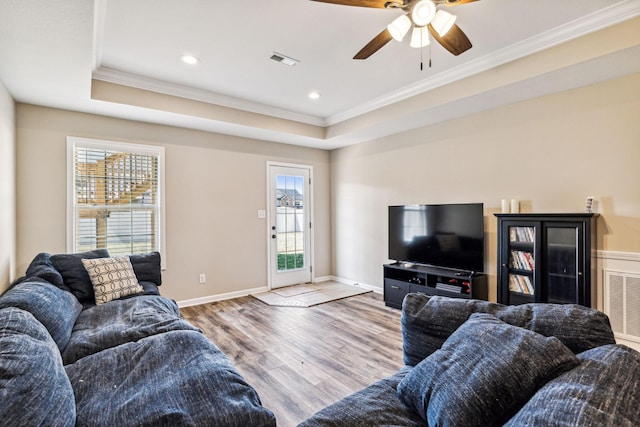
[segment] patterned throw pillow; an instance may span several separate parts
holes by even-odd
[[[96,304],[101,304],[130,295],[142,293],[143,289],[138,282],[132,266],[128,256],[123,257],[82,259],[82,262],[90,277],[94,289]]]

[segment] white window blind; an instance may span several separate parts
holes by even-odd
[[[112,256],[145,253],[153,251],[162,252],[163,208],[162,179],[164,148],[160,147],[83,139],[70,137],[68,141],[69,161],[69,194],[71,215],[69,243],[71,252],[81,252],[98,248],[106,248]]]

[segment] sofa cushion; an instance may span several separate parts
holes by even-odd
[[[491,313],[504,322],[534,331],[546,336],[555,336],[576,354],[598,346],[615,343],[608,317],[603,313],[593,309],[577,305],[565,304],[526,304],[514,306],[507,306],[492,302],[435,296],[431,297],[420,294],[409,294],[404,298],[401,318],[403,339],[404,362],[412,367],[441,347],[449,336],[475,312]]]
[[[139,281],[140,286],[142,286],[143,290],[143,295],[160,295],[159,289],[157,285],[153,282],[147,281]]]
[[[72,294],[38,278],[31,278],[9,289],[0,299],[0,308],[11,307],[16,307],[29,312],[46,328],[60,350],[63,351],[67,345],[75,322],[83,307]]]
[[[47,253],[39,253],[32,261],[26,271],[26,278],[28,279],[36,277],[40,278],[64,290],[69,291],[69,288],[64,285],[64,281],[62,276],[54,266],[51,261],[51,255]]]
[[[129,257],[136,276],[139,282],[145,281],[146,282],[151,282],[158,286],[162,285],[161,270],[161,258],[159,252],[150,252],[152,253],[131,255]]]
[[[72,363],[83,357],[126,343],[134,341],[153,335],[175,330],[183,330],[200,331],[181,317],[175,301],[159,296],[138,296],[129,299],[115,300],[107,304],[97,305],[85,308],[77,318],[69,343],[63,354],[63,359],[66,364]]]
[[[538,391],[520,411],[508,422],[507,426],[576,426],[589,425],[627,427],[637,426],[640,415],[640,353],[623,345],[607,345],[586,351],[578,355],[581,364],[573,370],[566,372],[548,383]]]
[[[403,402],[417,411],[430,425],[449,426],[500,426],[512,417],[542,385],[559,374],[576,366],[578,361],[575,355],[555,337],[545,337],[532,331],[507,324],[490,314],[475,313],[447,339],[441,348],[419,363],[398,385],[398,395]]]
[[[355,427],[388,426],[421,427],[425,425],[424,421],[417,413],[400,401],[397,394],[397,385],[413,367],[403,367],[394,374],[375,383],[331,405],[322,409],[298,425],[298,427]]]
[[[275,426],[275,418],[272,412],[261,406],[259,397],[253,388],[249,386],[224,354],[201,333],[193,331],[173,331],[129,343],[88,356],[66,367],[76,398],[78,418],[78,425],[111,426]]]
[[[63,278],[64,284],[77,299],[82,303],[95,304],[95,298],[92,284],[89,275],[82,262],[82,259],[103,258],[109,257],[109,252],[105,249],[98,249],[82,253],[70,254],[57,254],[51,256],[51,262]]]
[[[46,426],[74,426],[76,419],[76,409],[73,390],[61,361],[59,350],[47,331],[30,313],[14,307],[0,309],[0,418],[2,425],[13,426],[23,425]]]
[[[94,290],[96,304],[103,304],[122,297],[139,294],[144,291],[141,285],[139,284],[128,256],[105,258],[81,259],[82,263],[89,274],[90,279]]]

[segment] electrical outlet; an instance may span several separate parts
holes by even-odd
[[[206,282],[206,276],[203,272],[201,275],[200,273],[199,279],[199,283],[201,284],[205,284]]]

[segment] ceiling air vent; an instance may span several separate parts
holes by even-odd
[[[273,60],[289,66],[293,66],[300,62],[299,61],[281,54],[277,53],[274,52],[271,58]]]

